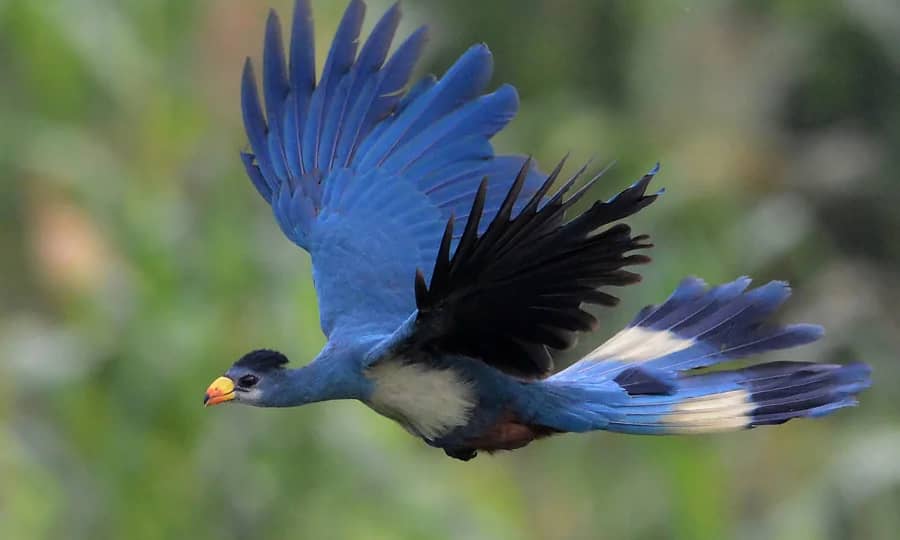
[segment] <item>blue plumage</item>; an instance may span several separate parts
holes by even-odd
[[[285,58],[280,20],[273,11],[267,20],[263,51],[262,102],[251,61],[247,59],[241,83],[241,107],[250,150],[240,156],[254,187],[269,204],[284,235],[311,254],[322,327],[329,339],[321,354],[307,366],[289,370],[282,354],[265,349],[247,354],[209,387],[206,404],[234,401],[259,406],[295,406],[328,399],[357,398],[454,458],[471,459],[478,450],[514,449],[553,433],[604,430],[640,434],[708,433],[782,423],[795,417],[817,417],[856,403],[856,395],[871,384],[865,364],[836,365],[801,362],[770,362],[734,370],[697,372],[729,360],[805,344],[823,336],[819,325],[775,325],[769,320],[791,293],[786,283],[772,282],[750,290],[747,277],[711,288],[695,277],[684,280],[661,306],[648,306],[624,329],[571,366],[554,374],[551,350],[571,347],[577,333],[594,329],[598,321],[584,306],[617,304],[609,288],[636,283],[641,277],[630,269],[646,262],[647,236],[635,234],[621,221],[654,202],[663,191],[647,193],[659,165],[613,198],[566,217],[600,175],[574,190],[585,168],[559,183],[563,162],[546,176],[521,156],[495,156],[490,140],[515,116],[519,103],[515,88],[506,84],[486,93],[493,69],[493,57],[485,44],[473,45],[439,78],[428,75],[416,82],[409,80],[427,38],[425,27],[416,30],[388,55],[401,17],[398,5],[389,8],[359,47],[365,4],[351,0],[339,25],[317,83],[311,13],[307,0],[297,0],[292,21],[289,59]]]
[[[282,43],[283,41],[280,24],[277,15],[274,11],[270,11],[266,26],[263,57],[263,75],[266,115],[269,122],[270,133],[280,136],[281,132],[280,128],[283,120],[283,111],[284,103],[290,88],[288,81],[285,61]],[[283,153],[278,149],[279,154]]]
[[[854,395],[870,385],[868,367],[863,364],[831,365],[797,362],[771,362],[733,371],[691,374],[691,370],[772,350],[788,348],[811,342],[822,336],[822,328],[815,325],[774,325],[765,321],[789,296],[789,289],[784,282],[773,282],[746,292],[750,280],[745,277],[709,290],[701,280],[690,278],[683,282],[663,305],[646,307],[629,327],[569,368],[547,379],[547,383],[586,389],[610,380],[625,391],[611,415],[605,409],[595,421],[605,429],[629,433],[654,434],[725,431],[783,422],[796,417],[814,417],[855,403]],[[598,399],[604,406],[612,403],[606,388]],[[593,398],[585,397],[588,412]],[[622,346],[616,345],[630,338],[635,340]]]
[[[245,166],[258,191],[270,204],[275,196],[281,201],[272,207],[288,238],[308,250],[316,216],[322,212],[322,191],[333,171],[346,168],[363,175],[376,169],[386,176],[398,175],[412,182],[422,181],[421,188],[430,197],[431,184],[470,187],[488,173],[498,180],[491,190],[502,195],[524,159],[494,156],[489,139],[513,117],[519,104],[514,88],[505,85],[493,93],[480,97],[492,71],[492,58],[486,46],[472,46],[439,80],[427,75],[404,96],[403,91],[428,35],[423,27],[413,32],[388,59],[387,54],[399,22],[399,7],[395,5],[379,20],[357,56],[356,52],[365,6],[361,1],[351,2],[341,20],[319,81],[315,82],[311,52],[313,44],[308,2],[299,1],[295,9],[289,71],[285,68],[279,17],[272,11],[266,25],[263,83],[266,113],[264,117],[250,60],[246,64],[242,84],[242,110],[252,152],[242,155]],[[430,224],[433,230],[440,231],[443,220],[471,201],[471,197],[446,200],[446,192],[432,196],[444,219]],[[468,166],[450,179],[440,171],[457,162]],[[524,192],[531,193],[543,176],[533,171]],[[387,262],[405,247],[397,244],[380,256]],[[369,209],[358,209],[359,218],[364,220]],[[408,225],[427,228],[429,224],[417,222]],[[427,266],[427,258],[412,266]]]
[[[606,426],[607,430],[627,433],[656,435],[717,432],[783,423],[793,418],[821,416],[839,408],[856,405],[855,395],[869,386],[869,368],[863,364],[835,365],[800,362],[773,362],[733,371],[683,377],[673,394],[635,397],[615,410],[617,414]]]

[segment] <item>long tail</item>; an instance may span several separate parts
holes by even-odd
[[[793,418],[823,416],[841,408],[857,404],[855,394],[869,386],[869,367],[860,363],[846,365],[820,364],[804,362],[772,362],[734,371],[683,377],[678,379],[677,386],[670,395],[635,395],[616,408],[617,414],[609,420],[606,430],[638,434],[679,434],[721,432],[783,423]]]
[[[857,403],[856,394],[870,386],[870,368],[862,363],[840,365],[805,362],[769,362],[737,370],[689,374],[691,370],[770,350],[789,348],[814,341],[823,335],[822,328],[814,325],[773,326],[765,321],[788,297],[791,289],[784,282],[773,282],[746,292],[750,279],[744,278],[710,289],[701,281],[691,278],[683,282],[663,305],[646,307],[629,326],[574,365],[540,383],[546,398],[534,415],[537,422],[561,431],[584,431],[598,429],[637,434],[663,434],[720,432],[782,423],[797,417],[818,417]]]

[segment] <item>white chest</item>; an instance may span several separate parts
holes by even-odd
[[[378,363],[367,369],[366,375],[374,383],[374,390],[367,403],[376,411],[398,422],[414,435],[428,439],[436,439],[467,423],[477,400],[473,386],[452,369],[436,369],[421,364],[387,360]]]

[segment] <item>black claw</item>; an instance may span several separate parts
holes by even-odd
[[[451,449],[445,448],[444,450],[447,456],[464,461],[468,461],[472,459],[477,456],[477,450],[470,448],[459,448]]]

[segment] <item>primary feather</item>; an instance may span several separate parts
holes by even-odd
[[[574,344],[575,332],[593,329],[597,320],[584,309],[584,304],[616,305],[618,299],[598,288],[637,282],[640,277],[622,267],[649,262],[649,257],[629,253],[649,246],[646,236],[631,236],[629,226],[621,224],[600,231],[603,226],[633,214],[653,202],[657,196],[644,194],[657,169],[608,202],[599,202],[573,220],[564,223],[564,215],[599,177],[593,178],[586,187],[563,199],[584,169],[576,173],[552,197],[544,198],[561,171],[562,161],[513,218],[513,211],[529,169],[526,161],[483,234],[478,232],[485,208],[488,179],[481,181],[456,249],[451,258],[451,246],[454,235],[454,218],[448,220],[428,287],[422,271],[416,277],[416,299],[420,326],[433,328],[434,337],[422,339],[447,354],[461,354],[482,360],[503,371],[517,376],[540,377],[553,369],[548,347],[562,350]]]

